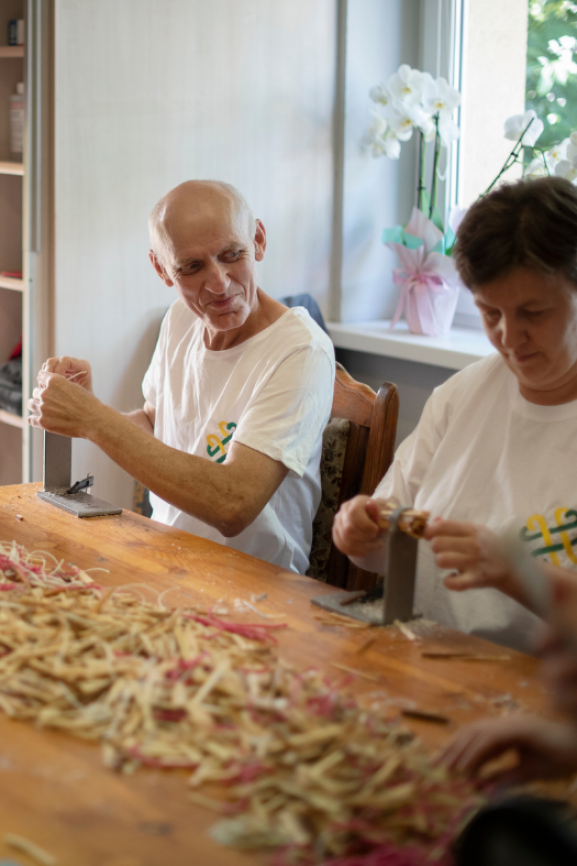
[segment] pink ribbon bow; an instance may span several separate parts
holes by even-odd
[[[436,324],[431,295],[450,292],[450,288],[437,272],[425,271],[418,271],[408,272],[400,267],[393,271],[393,280],[396,285],[401,287],[401,292],[395,313],[391,321],[390,329],[393,329],[404,312],[410,330],[414,333],[420,333],[430,335],[435,335],[438,329]]]
[[[450,328],[455,311],[460,281],[453,259],[435,250],[443,236],[442,232],[421,212],[414,208],[405,230],[409,234],[424,241],[418,248],[410,248],[398,242],[386,242],[386,246],[396,252],[402,267],[393,270],[394,284],[401,287],[400,297],[390,328],[394,327],[404,312],[410,332],[430,336],[439,336],[447,333]]]

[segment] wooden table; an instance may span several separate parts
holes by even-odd
[[[103,584],[146,583],[151,589],[150,595],[174,587],[164,599],[165,604],[216,603],[233,609],[235,599],[248,601],[265,592],[266,599],[254,603],[264,613],[283,614],[289,627],[278,634],[281,655],[298,665],[322,667],[337,680],[345,676],[339,664],[359,672],[350,687],[367,703],[379,703],[387,716],[411,705],[448,716],[449,724],[407,720],[407,724],[434,748],[463,723],[510,708],[545,712],[546,698],[537,678],[537,660],[438,626],[423,630],[425,636],[418,645],[394,627],[354,630],[319,623],[320,610],[310,605],[310,598],[334,589],[245,555],[128,512],[116,517],[77,519],[35,497],[40,485],[0,487],[0,540],[15,540],[30,550],[43,549],[84,569],[97,566],[110,570],[97,578]],[[185,772],[141,769],[132,776],[120,776],[103,767],[99,746],[0,716],[0,855],[23,864],[34,863],[26,855],[12,852],[3,843],[4,832],[22,835],[56,855],[61,866],[205,866],[238,866],[267,863],[266,854],[246,854],[217,846],[204,832],[216,816],[188,802]],[[509,661],[470,661],[422,658],[422,650],[448,649],[485,655],[510,655]],[[357,653],[369,636],[377,639],[364,653]],[[243,620],[262,621],[253,612]]]

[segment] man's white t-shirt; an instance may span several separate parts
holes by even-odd
[[[225,461],[231,438],[284,464],[290,472],[253,523],[236,537],[226,538],[214,528],[150,494],[155,519],[302,574],[306,572],[312,536],[312,522],[320,501],[320,462],[323,430],[329,418],[333,396],[335,371],[333,343],[302,307],[290,309],[269,327],[239,345],[223,351],[208,350],[203,343],[204,325],[179,299],[170,308],[162,324],[157,347],[143,382],[143,396],[155,409],[155,437],[173,448],[219,463]]]
[[[577,401],[557,406],[538,406],[523,399],[516,379],[497,353],[462,370],[432,392],[416,430],[400,445],[391,468],[376,489],[374,497],[396,496],[400,503],[431,511],[431,515],[483,524],[498,533],[513,526],[536,557],[574,570],[577,566]],[[518,603],[494,589],[476,589],[459,593],[447,590],[441,581],[444,573],[437,570],[428,542],[420,541],[415,609],[425,616],[448,625],[524,651],[534,651],[533,637],[539,620]]]

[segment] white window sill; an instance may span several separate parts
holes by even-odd
[[[406,323],[402,321],[397,324],[394,330],[389,330],[390,321],[375,321],[350,324],[329,322],[327,327],[335,347],[428,364],[458,370],[495,352],[482,330],[454,326],[447,337],[428,337],[409,333]]]

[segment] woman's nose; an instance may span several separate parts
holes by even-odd
[[[513,316],[509,316],[503,315],[500,320],[499,324],[501,343],[505,349],[515,349],[524,339],[523,330],[519,321]]]

